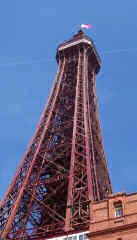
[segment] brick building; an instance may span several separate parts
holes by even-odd
[[[91,223],[90,228],[90,232],[88,236],[90,240],[137,240],[137,193],[128,194],[128,195],[124,192],[120,192],[122,193],[110,194],[108,198],[108,199],[98,202],[92,203],[93,211],[93,220]]]

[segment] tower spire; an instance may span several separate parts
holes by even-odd
[[[79,30],[78,34],[68,41],[58,46],[56,58],[58,63],[58,69],[49,100],[45,108],[33,138],[25,154],[9,188],[0,205],[0,229],[2,238],[13,239],[27,239],[28,236],[32,239],[44,239],[55,235],[73,231],[86,230],[89,228],[89,223],[92,219],[92,202],[101,200],[107,198],[108,194],[112,192],[108,170],[104,152],[98,115],[96,92],[95,86],[96,76],[101,66],[101,62],[92,40],[84,34],[83,30]]]

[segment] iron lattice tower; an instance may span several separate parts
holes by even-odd
[[[58,68],[54,84],[47,104],[44,110],[36,131],[15,175],[0,205],[0,224],[1,238],[8,239],[45,239],[58,233],[62,234],[66,232],[88,229],[90,220],[92,219],[92,202],[101,200],[107,198],[108,194],[112,192],[104,151],[98,114],[95,84],[95,79],[100,67],[101,63],[95,47],[91,39],[84,34],[82,30],[70,40],[62,44],[58,47],[56,56],[58,64]]]

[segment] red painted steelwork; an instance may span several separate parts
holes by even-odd
[[[50,97],[42,115],[40,122],[29,146],[8,190],[0,204],[0,234],[3,239],[43,239],[72,231],[88,230],[89,223],[92,219],[92,202],[101,200],[107,197],[112,191],[104,152],[98,115],[95,84],[95,76],[98,72],[100,68],[100,60],[92,40],[79,31],[79,33],[66,43],[60,45],[57,51],[57,60],[59,65],[56,77]]]

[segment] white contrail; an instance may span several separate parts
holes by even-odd
[[[48,58],[50,59],[44,58],[42,59],[34,59],[27,61],[13,61],[6,63],[0,63],[0,67],[4,67],[22,65],[29,65],[42,62],[49,62],[51,61],[52,62],[56,60],[53,58]],[[137,48],[131,48],[127,49],[115,49],[102,51],[99,53],[104,54],[112,54],[126,52],[132,52],[137,51]]]
[[[105,54],[118,53],[126,52],[137,51],[137,48],[130,48],[128,49],[116,49],[103,51],[100,53]]]
[[[6,63],[0,63],[0,67],[14,66],[21,65],[27,65],[35,63],[33,64],[37,63],[44,62],[56,61],[53,59],[49,59],[43,58],[45,59],[36,59],[32,60],[34,59],[27,61],[15,61],[11,62],[13,61]]]

